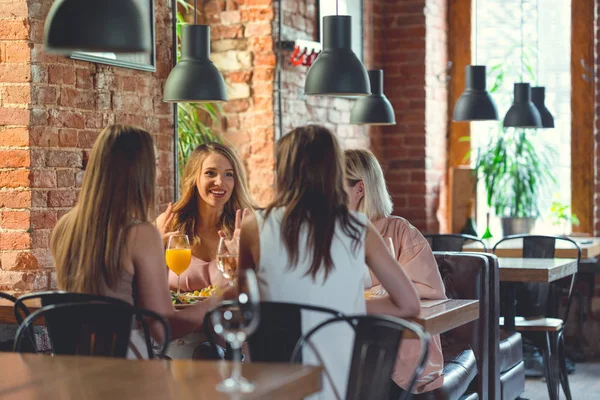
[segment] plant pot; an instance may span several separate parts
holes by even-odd
[[[501,220],[503,236],[506,236],[516,234],[530,234],[532,231],[535,224],[536,218],[532,218],[528,217],[524,218],[504,217]]]

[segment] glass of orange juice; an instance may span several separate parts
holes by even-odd
[[[169,269],[175,273],[178,277],[177,284],[177,296],[180,295],[180,275],[187,270],[191,262],[191,258],[192,256],[188,236],[184,234],[174,234],[169,237],[166,253],[166,263]]]

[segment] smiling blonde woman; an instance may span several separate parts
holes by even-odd
[[[366,215],[384,239],[393,243],[394,257],[402,267],[417,289],[421,299],[445,299],[445,289],[433,254],[426,240],[419,231],[404,218],[392,216],[393,204],[387,189],[382,169],[376,158],[368,149],[345,150],[346,174],[346,187],[350,197],[350,209],[360,211]],[[428,362],[415,387],[417,392],[430,391],[440,387],[443,382],[443,359],[439,335],[434,335],[430,344]],[[389,398],[398,398],[397,387],[406,387],[409,379],[416,366],[420,350],[418,340],[407,340],[401,347],[392,379],[396,385]],[[373,280],[365,286],[380,285],[375,277],[366,273],[367,280]]]

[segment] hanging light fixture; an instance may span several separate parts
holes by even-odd
[[[543,128],[555,128],[553,116],[547,108],[545,104],[545,87],[531,87],[531,98],[533,103],[539,111]]]
[[[464,91],[456,102],[453,114],[453,121],[459,122],[493,120],[498,120],[498,114],[496,106],[490,94],[486,89],[486,66],[474,65],[469,65],[465,67],[466,82],[466,86]],[[477,1],[475,1],[475,64],[477,64]]]
[[[45,24],[44,41],[46,51],[63,54],[75,51],[125,53],[142,52],[151,51],[151,33],[134,1],[128,0],[104,0],[100,1],[80,0],[56,0],[50,10]]]
[[[204,102],[227,102],[226,86],[222,75],[210,59],[210,26],[196,24],[197,16],[196,1],[194,1],[194,24],[181,26],[181,58],[171,72],[165,84],[163,101],[168,102],[199,103]]]
[[[311,66],[307,74],[305,85],[305,95],[335,96],[366,96],[372,94],[367,73],[365,67],[352,50],[351,45],[351,17],[347,15],[338,15],[338,4],[336,0],[336,16],[323,16],[323,50]]]
[[[508,111],[503,122],[503,127],[530,128],[542,128],[542,123],[540,113],[531,100],[531,88],[529,83],[523,83],[524,67],[524,28],[524,6],[523,0],[521,0],[521,83],[514,83],[514,100],[513,104]]]
[[[351,112],[350,121],[351,124],[369,125],[396,125],[394,109],[391,104],[383,92],[383,70],[379,69],[377,70],[369,70],[368,73],[372,94],[368,96],[362,96],[356,102]]]

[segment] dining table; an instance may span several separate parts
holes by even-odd
[[[0,398],[7,400],[60,399],[75,399],[98,400],[102,399],[125,400],[171,399],[175,400],[234,399],[287,399],[298,400],[319,392],[321,388],[321,367],[296,364],[264,363],[243,363],[242,375],[256,385],[252,393],[227,394],[216,391],[217,383],[230,376],[232,363],[225,361],[173,360],[130,360],[118,358],[75,356],[52,356],[32,354],[0,353]]]
[[[581,260],[594,258],[600,255],[600,237],[571,237],[579,246],[581,250]],[[499,257],[510,258],[521,258],[523,250],[523,239],[514,239],[501,244],[493,253]],[[577,249],[569,242],[558,240],[555,245],[555,252],[554,256],[557,258],[577,258]],[[484,250],[480,243],[476,242],[472,242],[464,245],[462,250],[466,252],[483,252]],[[499,240],[491,238],[483,240],[488,252],[491,253],[494,246]]]
[[[425,331],[431,334],[437,334],[442,333],[475,320],[479,318],[479,306],[477,300],[464,300],[447,299],[443,300],[422,300],[421,312],[418,316],[406,319],[422,326]],[[0,299],[0,324],[6,324],[13,325],[17,323],[14,314],[13,303],[4,299]],[[41,304],[39,299],[25,300],[25,304],[31,312],[39,309]]]

